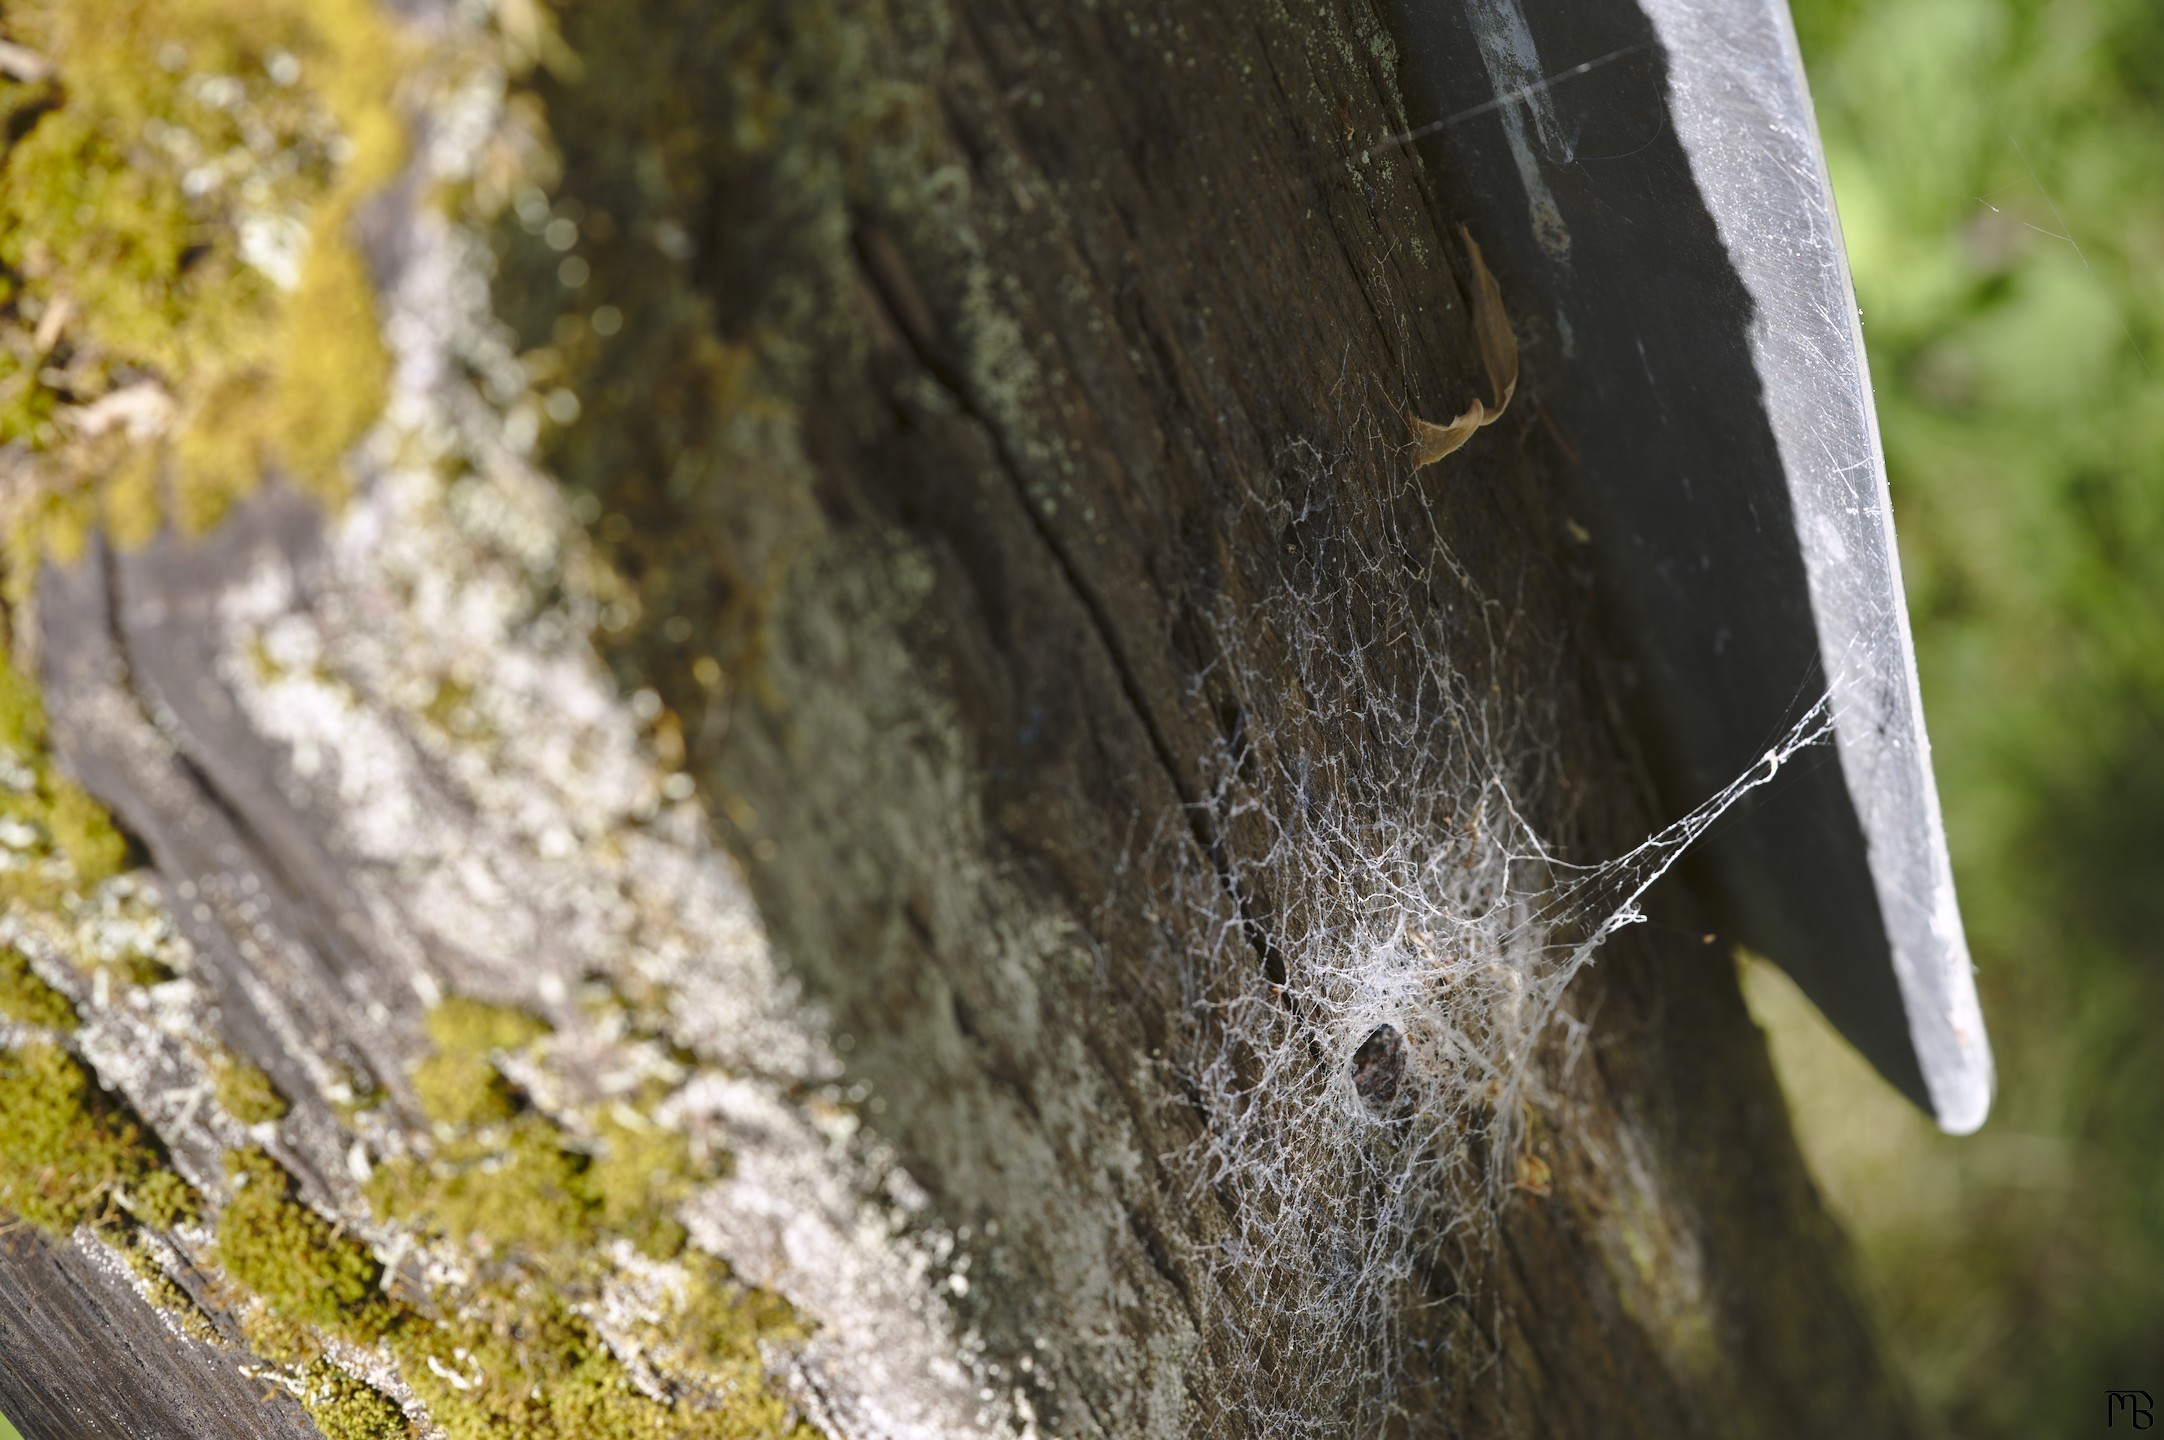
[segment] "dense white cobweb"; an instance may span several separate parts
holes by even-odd
[[[1155,918],[1179,958],[1190,1018],[1177,1086],[1203,1110],[1203,1136],[1174,1159],[1198,1204],[1215,1195],[1229,1220],[1205,1247],[1234,1383],[1260,1434],[1376,1433],[1394,1409],[1406,1354],[1405,1307],[1424,1295],[1482,1323],[1468,1288],[1512,1188],[1543,1173],[1520,1168],[1523,1117],[1544,1098],[1534,1052],[1559,1027],[1567,1065],[1585,1028],[1564,1006],[1566,987],[1612,933],[1641,919],[1640,897],[1736,802],[1829,732],[1825,701],[1813,704],[1746,775],[1628,852],[1593,865],[1565,861],[1525,818],[1559,788],[1551,690],[1513,683],[1531,655],[1517,606],[1484,598],[1442,539],[1414,475],[1395,506],[1329,520],[1283,585],[1212,624],[1223,673],[1200,681],[1235,695],[1243,722],[1217,759],[1192,832],[1157,841],[1187,858]],[[1343,459],[1300,447],[1292,492],[1331,495]],[[1321,501],[1277,495],[1262,502],[1271,533],[1296,533]],[[1434,557],[1417,575],[1406,556]]]

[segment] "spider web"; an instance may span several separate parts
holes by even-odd
[[[1831,731],[1827,700],[1813,702],[1746,774],[1625,853],[1591,864],[1566,860],[1526,817],[1556,813],[1561,788],[1552,688],[1483,678],[1526,673],[1518,606],[1484,596],[1440,533],[1417,472],[1363,520],[1340,518],[1303,575],[1210,619],[1219,661],[1196,685],[1226,687],[1249,723],[1212,758],[1191,833],[1262,839],[1203,855],[1184,830],[1155,837],[1175,878],[1151,912],[1185,986],[1186,1027],[1173,1086],[1202,1112],[1202,1136],[1170,1159],[1199,1209],[1214,1195],[1227,1219],[1196,1256],[1216,1283],[1213,1314],[1231,1342],[1217,1359],[1262,1434],[1374,1433],[1399,1412],[1409,1305],[1449,1303],[1464,1326],[1484,1323],[1474,1280],[1522,1173],[1527,1116],[1549,1099],[1535,1056],[1555,1033],[1570,1064],[1587,1028],[1565,1005],[1569,984],[1616,931],[1643,919],[1643,895],[1731,808]],[[1288,496],[1257,502],[1274,534],[1296,531],[1357,458],[1301,444],[1288,456]],[[1405,556],[1432,555],[1429,571],[1413,575]]]

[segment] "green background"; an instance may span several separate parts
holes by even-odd
[[[1883,1091],[1770,974],[1754,966],[1746,982],[1774,1043],[1804,1140],[1830,1201],[1851,1227],[1888,1337],[1936,1424],[1952,1435],[2026,1437],[2101,1430],[2104,1389],[2136,1386],[2164,1396],[2164,635],[2164,50],[2164,0],[1793,0],[1851,256],[1885,443],[1925,702],[1955,866],[2000,1073],[1996,1110],[1981,1134],[1944,1139]]]

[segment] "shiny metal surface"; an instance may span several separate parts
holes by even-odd
[[[1707,841],[1698,870],[1736,936],[1782,965],[1856,1048],[1950,1132],[1973,1131],[1988,1113],[1994,1075],[1951,875],[1924,725],[1861,331],[1803,70],[1784,0],[1392,0],[1412,105],[1439,118],[1417,142],[1458,214],[1469,216],[1518,314],[1527,383],[1571,455],[1567,496],[1635,676],[1629,703],[1656,763],[1665,808],[1677,815],[1743,773],[1822,695],[1830,700],[1834,740],[1753,797]]]

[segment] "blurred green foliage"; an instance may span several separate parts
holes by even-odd
[[[1887,1108],[1856,1069],[1809,1063],[1775,1028],[1801,1131],[1831,1198],[1855,1231],[1894,1342],[1932,1414],[1954,1435],[2027,1437],[2091,1426],[2109,1385],[2164,1391],[2164,744],[2164,119],[2164,4],[2156,0],[1793,0],[1863,311],[1939,781],[2001,1082],[1993,1120],[1973,1140],[1947,1140]]]

